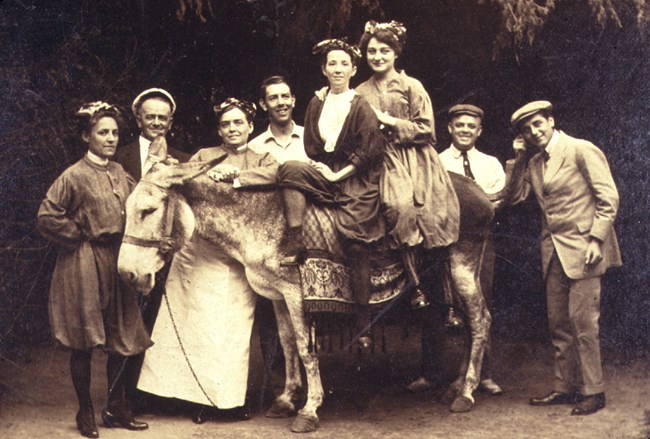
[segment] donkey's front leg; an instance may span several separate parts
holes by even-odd
[[[279,337],[285,360],[285,381],[283,393],[276,398],[273,404],[264,415],[271,418],[286,418],[296,415],[296,411],[295,403],[299,397],[303,392],[302,380],[300,372],[300,359],[297,348],[295,335],[290,315],[288,309],[284,300],[277,300],[273,302]]]

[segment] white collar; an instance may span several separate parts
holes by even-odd
[[[248,143],[245,144],[235,148],[222,144],[223,149],[224,149],[229,152],[233,152],[240,153],[246,151],[248,148]]]
[[[272,139],[277,143],[278,143],[276,138],[271,129],[271,124],[269,124],[266,131],[262,134],[264,134],[263,140],[265,144],[268,140]],[[291,135],[292,139],[294,137],[301,138],[301,134],[297,128],[297,126],[293,120],[291,121],[292,127]]]
[[[450,149],[454,158],[459,158],[462,154],[463,151],[459,149],[452,143],[450,146]],[[471,155],[475,155],[473,154],[477,151],[476,150],[475,146],[472,146],[467,152],[468,156]]]
[[[87,156],[89,160],[93,163],[100,165],[105,166],[107,165],[109,160],[106,158],[101,157],[88,150],[87,152]]]
[[[546,146],[545,148],[546,152],[550,155],[557,146],[559,142],[560,135],[558,131],[554,130],[553,134],[549,142]]]
[[[148,149],[151,143],[152,142],[144,137],[145,136],[140,135],[139,138],[139,144],[142,150],[142,148],[144,148]]]

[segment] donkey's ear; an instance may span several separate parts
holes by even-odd
[[[216,166],[222,162],[228,157],[228,153],[224,153],[224,154],[214,159],[208,161],[194,162],[188,162],[183,165],[194,165],[187,170],[182,177],[183,179],[183,183],[189,180],[193,179],[202,174],[206,172]]]
[[[161,186],[169,188],[174,185],[181,185],[190,180],[206,172],[223,161],[227,158],[227,154],[225,154],[209,161],[196,161],[183,163],[167,164],[163,162],[157,163],[153,166],[150,172],[146,175],[146,179],[151,181]]]

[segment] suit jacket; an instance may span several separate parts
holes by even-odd
[[[532,190],[541,208],[542,214],[541,248],[542,256],[542,271],[545,277],[554,249],[556,251],[563,268],[569,279],[579,279],[600,276],[610,267],[622,265],[617,239],[613,227],[619,203],[619,196],[606,159],[601,150],[588,141],[574,138],[562,132],[558,132],[560,138],[544,169],[544,159],[541,152],[533,156],[526,167],[525,154],[519,155],[515,161],[508,199],[511,204],[515,204],[527,198]],[[603,260],[590,269],[585,271],[585,259],[587,247],[592,237],[602,241]]]
[[[133,142],[125,146],[120,147],[119,146],[112,160],[118,163],[138,182],[141,178],[141,163],[139,138]],[[167,154],[182,162],[186,162],[190,159],[190,154],[181,151],[174,148],[168,147]]]

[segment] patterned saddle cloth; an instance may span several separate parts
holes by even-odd
[[[348,314],[354,312],[353,296],[350,285],[350,270],[345,258],[340,239],[334,225],[333,209],[311,206],[307,208],[303,225],[303,237],[308,250],[305,262],[300,266],[300,272],[305,310],[310,313],[343,313]],[[399,254],[389,249],[382,241],[375,245],[371,254],[371,280],[373,289],[370,300],[370,305],[382,305],[397,297],[407,285]]]

